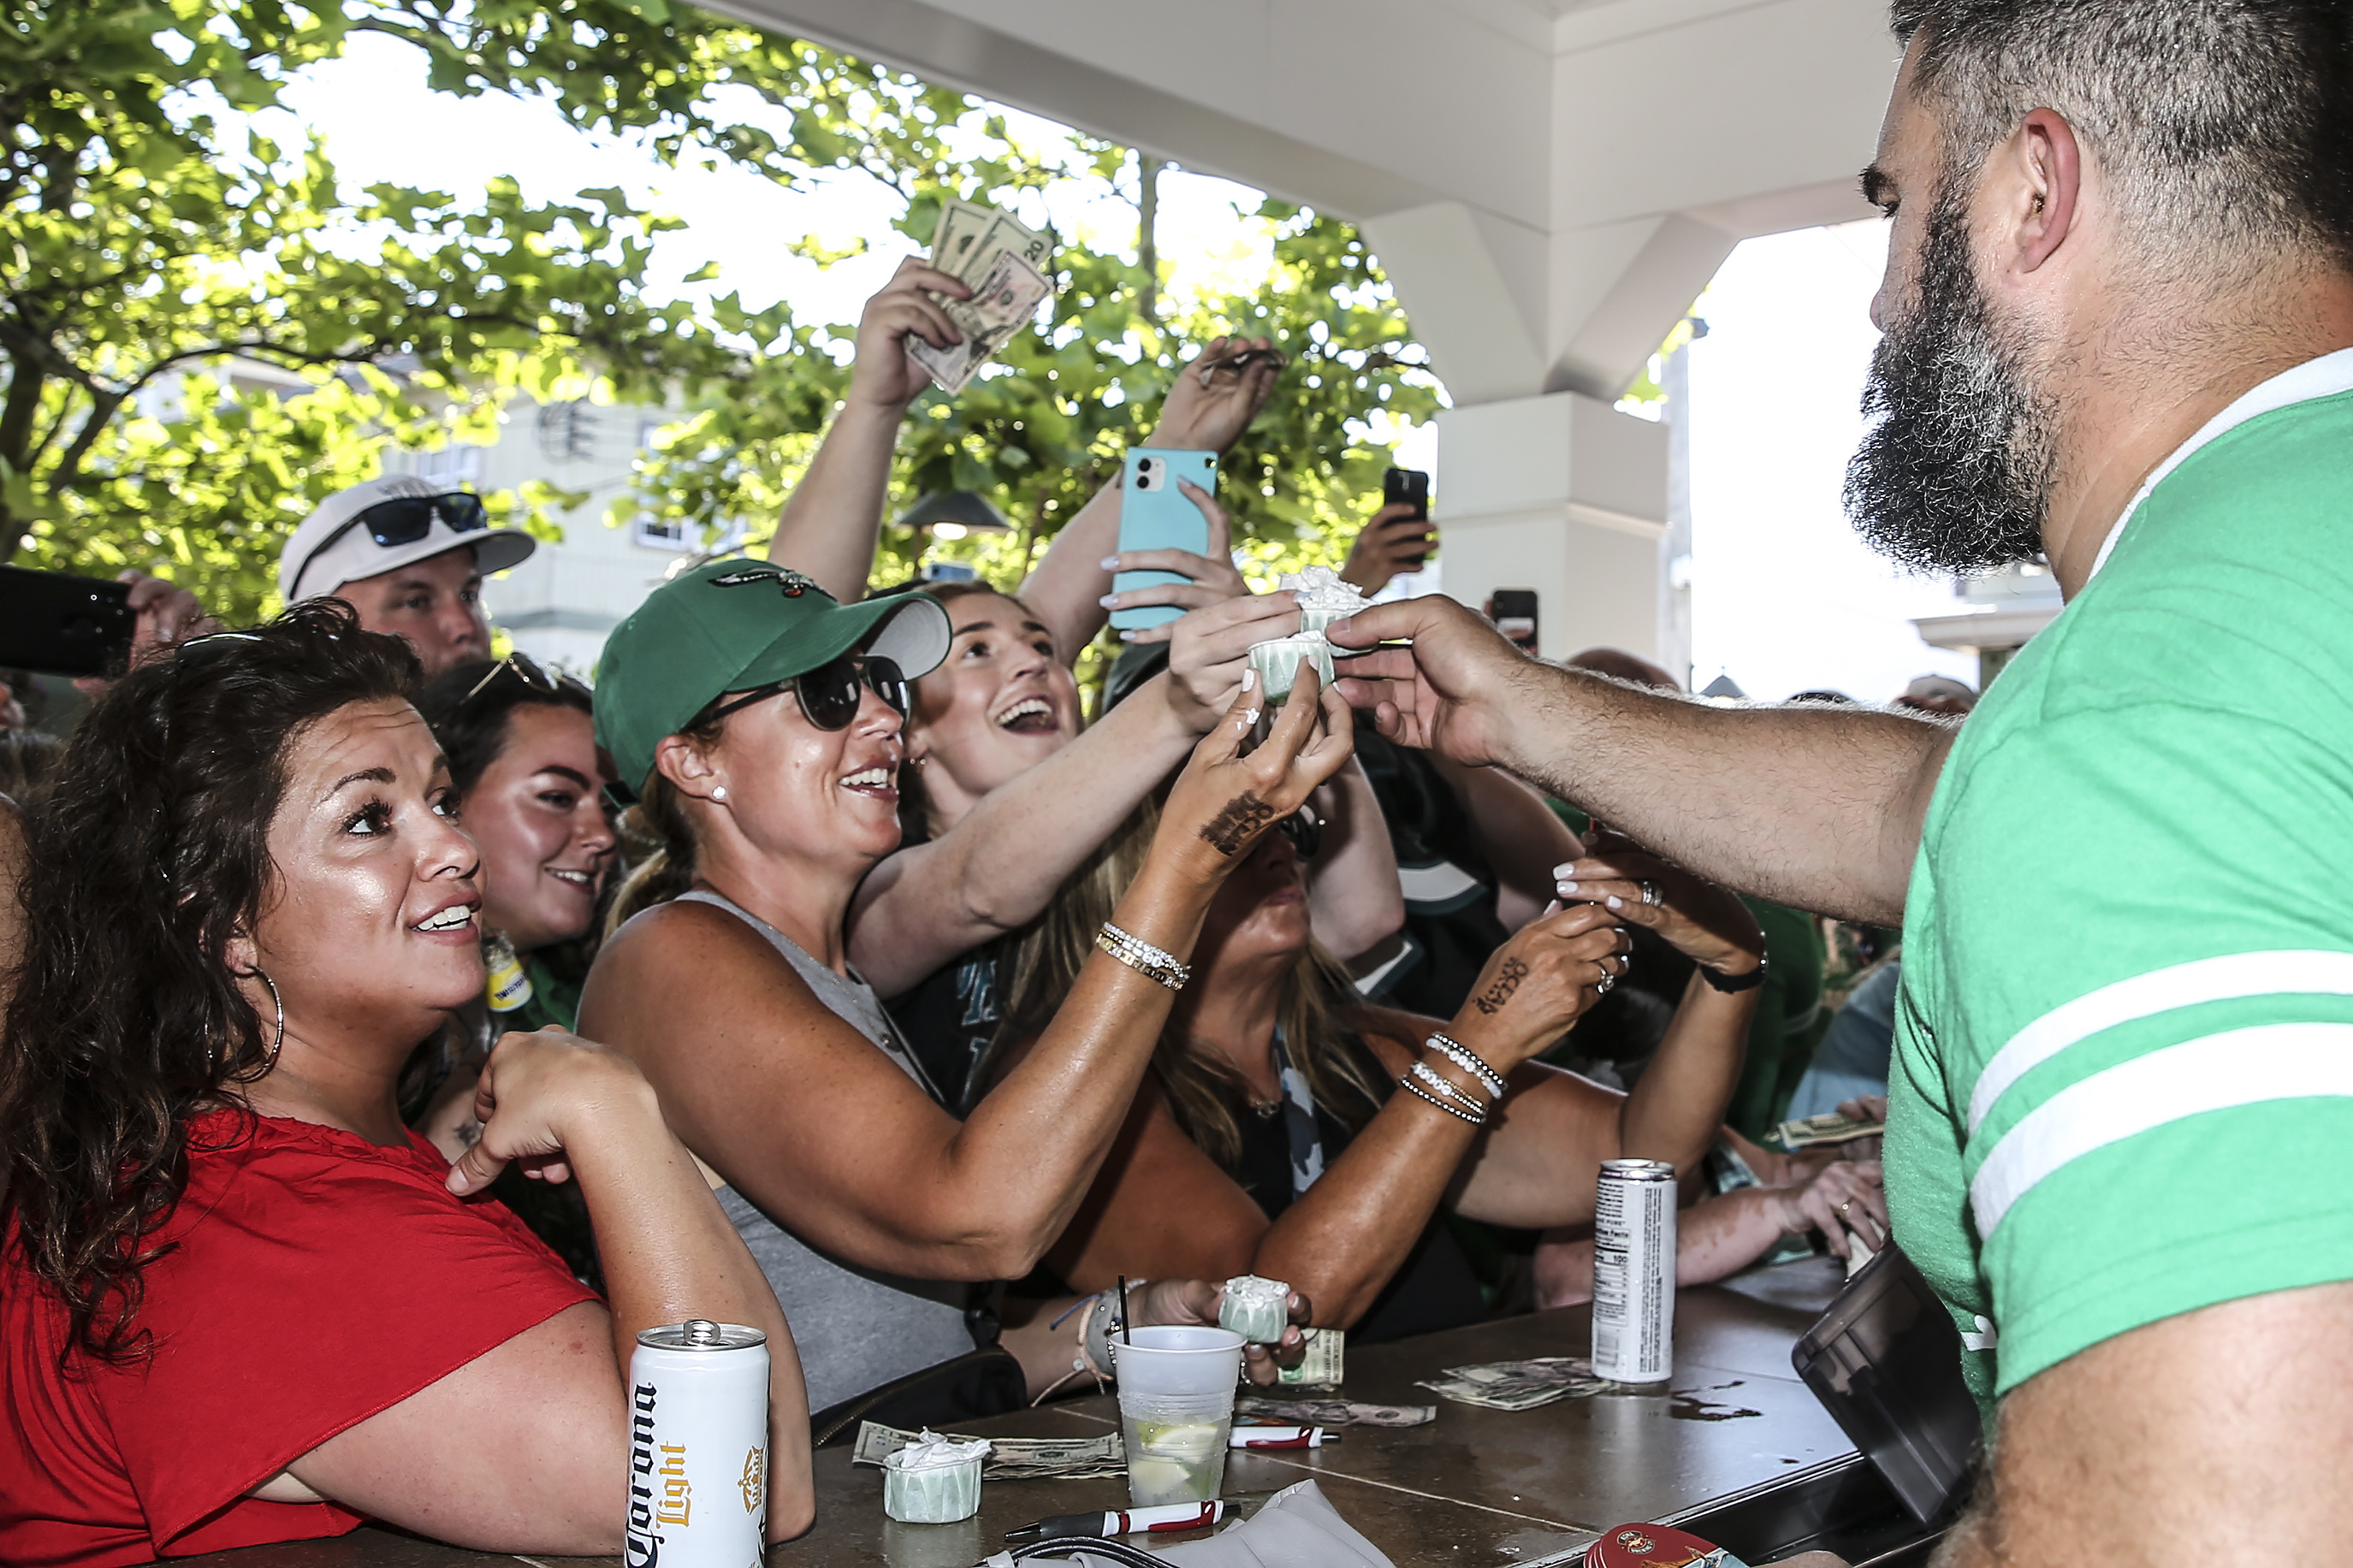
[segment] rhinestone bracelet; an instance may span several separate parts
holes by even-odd
[[[1473,1113],[1433,1094],[1417,1083],[1411,1075],[1398,1078],[1399,1087],[1434,1107],[1475,1127],[1483,1126],[1485,1119],[1483,1113]]]
[[[1482,1100],[1451,1080],[1447,1079],[1426,1063],[1418,1062],[1410,1068],[1410,1075],[1428,1088],[1451,1101],[1484,1117],[1491,1107],[1492,1102]]]
[[[1095,945],[1109,955],[1171,991],[1181,991],[1189,980],[1189,967],[1164,950],[1131,935],[1110,921],[1105,921],[1096,935]]]
[[[1433,1033],[1425,1043],[1427,1048],[1438,1052],[1486,1087],[1494,1100],[1500,1100],[1507,1091],[1507,1083],[1504,1078],[1474,1054],[1443,1033]]]

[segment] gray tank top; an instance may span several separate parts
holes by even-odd
[[[802,1363],[812,1414],[900,1377],[968,1352],[975,1348],[963,1310],[970,1287],[963,1282],[910,1279],[866,1268],[805,1244],[729,1185],[714,1194],[770,1282],[786,1314]],[[708,903],[737,916],[767,939],[828,1008],[857,1029],[936,1101],[938,1095],[871,989],[861,979],[842,976],[812,957],[779,931],[722,895],[696,889],[677,900]]]

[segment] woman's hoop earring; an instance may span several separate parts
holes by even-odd
[[[261,979],[272,996],[276,1015],[275,1036],[259,1076],[266,1076],[274,1069],[283,1045],[285,1035],[285,1011],[280,992],[267,973],[257,967],[250,973]]]

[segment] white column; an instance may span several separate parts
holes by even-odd
[[[1666,531],[1667,428],[1577,393],[1559,393],[1452,409],[1440,414],[1440,481],[1434,514],[1441,528],[1446,592],[1476,610],[1499,587],[1537,592],[1540,653],[1560,659],[1587,647],[1607,644],[1654,659],[1659,654],[1658,583],[1660,543]]]

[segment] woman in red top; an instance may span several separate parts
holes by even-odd
[[[361,632],[344,606],[320,600],[254,633],[215,634],[151,660],[111,688],[84,722],[30,845],[25,960],[0,1047],[0,1563],[105,1565],[344,1532],[369,1517],[479,1550],[586,1554],[618,1550],[628,1461],[622,1365],[641,1328],[700,1316],[764,1328],[773,1353],[770,1531],[779,1539],[805,1529],[812,1510],[805,1397],[797,1354],[773,1294],[628,1059],[556,1031],[504,1037],[480,1079],[480,1140],[454,1168],[405,1130],[395,1110],[396,1078],[414,1045],[482,986],[475,848],[455,824],[446,764],[406,697],[417,665],[400,639]],[[612,1293],[608,1310],[500,1206],[477,1196],[508,1160],[583,1186]]]

